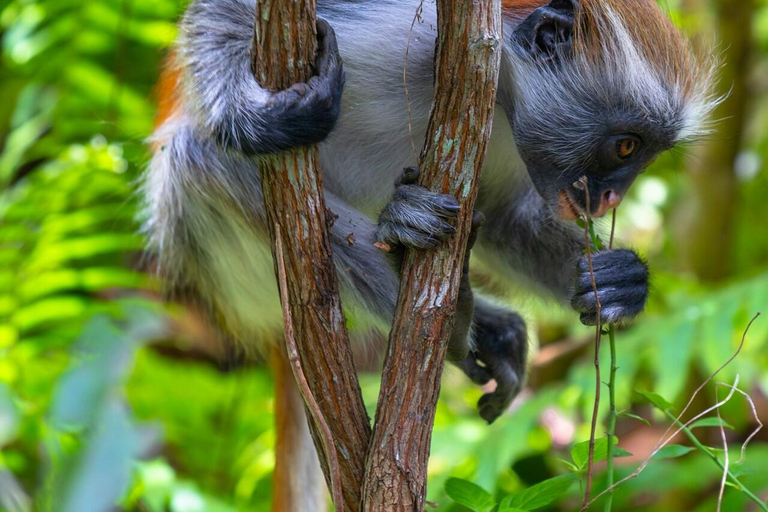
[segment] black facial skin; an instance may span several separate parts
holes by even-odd
[[[582,186],[573,186],[583,176],[587,177],[591,217],[596,213],[600,205],[601,196],[607,191],[613,190],[623,198],[635,180],[656,158],[660,153],[672,146],[671,138],[663,137],[649,129],[644,129],[640,123],[623,122],[614,124],[596,144],[597,149],[585,158],[584,168],[555,172],[560,178],[548,187],[560,190],[564,190],[579,209],[585,212],[587,203],[586,192]],[[622,158],[619,153],[619,145],[624,138],[634,140],[635,149],[629,156]],[[552,169],[544,170],[535,164],[528,169],[538,169],[551,175]]]

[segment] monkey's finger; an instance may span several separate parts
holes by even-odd
[[[592,254],[592,266],[595,272],[614,269],[618,271],[638,265],[648,267],[639,256],[631,250],[625,249],[617,249],[615,250],[601,250]],[[585,255],[578,260],[578,269],[580,273],[589,272],[589,258]]]
[[[477,360],[476,355],[471,351],[463,360],[457,363],[457,365],[470,379],[474,383],[478,385],[486,385],[493,377],[489,369],[489,368],[480,365]]]
[[[435,193],[424,187],[417,185],[402,185],[397,188],[392,201],[410,205],[412,209],[434,214],[448,218],[455,218],[461,209],[457,199],[453,196],[449,194],[441,194]]]
[[[622,269],[610,268],[605,268],[600,270],[596,270],[594,274],[595,282],[599,288],[617,286],[622,286],[630,284],[640,284],[647,283],[649,276],[647,267],[643,265],[630,265]],[[578,292],[583,292],[593,289],[592,280],[592,274],[588,271],[580,273],[577,279],[576,288]]]
[[[499,364],[494,370],[494,377],[497,383],[496,390],[481,397],[478,403],[479,412],[480,416],[490,424],[492,423],[506,411],[519,391],[519,380],[516,374],[508,364]]]
[[[641,310],[644,304],[647,293],[647,285],[644,283],[640,284],[630,284],[626,286],[619,286],[609,287],[598,290],[598,296],[603,314],[603,316],[612,314],[612,310],[630,309],[632,305],[639,304]],[[571,301],[572,307],[578,311],[583,312],[595,312],[597,308],[597,304],[593,290],[590,290],[574,296]]]
[[[596,313],[582,313],[580,316],[580,320],[583,325],[588,326],[595,326],[596,324],[596,320],[597,316]]]
[[[435,247],[443,241],[436,237],[415,229],[402,226],[395,226],[392,224],[382,224],[377,231],[376,237],[377,241],[391,245],[402,245],[411,248],[425,250],[431,249]]]
[[[470,233],[467,244],[467,254],[466,258],[469,259],[469,252],[474,246],[476,242],[481,227],[484,223],[486,219],[485,215],[480,212],[476,210],[473,212],[473,216]]]
[[[317,26],[318,50],[316,64],[317,73],[322,76],[328,75],[331,70],[332,66],[335,66],[341,62],[336,35],[334,29],[324,20],[318,17]]]
[[[441,240],[446,240],[456,233],[456,228],[444,221],[442,216],[435,214],[434,212],[417,209],[408,203],[394,202],[386,206],[380,217],[380,222],[388,222],[400,226],[411,228],[433,236]]]
[[[420,174],[420,169],[416,166],[405,167],[402,174],[396,183],[396,186],[405,185],[415,184],[418,182]]]

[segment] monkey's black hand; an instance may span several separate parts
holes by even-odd
[[[392,201],[381,211],[375,241],[389,245],[420,249],[430,249],[454,235],[456,230],[448,221],[457,217],[459,210],[459,203],[453,195],[436,193],[416,184],[419,174],[418,168],[410,167],[405,169],[403,174],[397,185]]]
[[[335,125],[340,113],[341,100],[345,78],[335,33],[326,21],[318,18],[317,23],[318,49],[315,66],[316,74],[306,83],[298,83],[285,90],[273,94],[267,103],[264,117],[269,120],[271,126],[279,129],[282,133],[282,137],[277,137],[278,150],[297,146],[317,143],[326,138]]]
[[[492,379],[496,381],[497,386],[495,390],[482,396],[478,403],[479,415],[489,423],[493,423],[509,406],[523,386],[528,345],[525,323],[516,313],[502,309],[485,302],[478,302],[474,317],[474,329],[475,349],[458,365],[473,382],[480,385],[485,385]]]
[[[643,310],[647,299],[649,286],[649,272],[646,264],[634,251],[622,249],[623,250],[606,250],[593,253],[592,258],[595,281],[601,306],[601,323],[620,323],[630,320]],[[586,325],[595,325],[597,314],[596,300],[589,268],[587,256],[583,255],[579,261],[575,293],[571,301],[573,308],[581,313],[581,321]]]

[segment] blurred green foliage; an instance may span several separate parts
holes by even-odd
[[[140,271],[142,241],[136,223],[136,183],[148,156],[143,142],[153,129],[154,85],[187,0],[0,0],[0,264],[0,511],[97,512],[118,509],[144,512],[269,511],[273,462],[272,379],[263,367],[222,374],[213,365],[158,348],[158,342],[185,347],[184,313],[158,304],[154,279]],[[746,79],[751,90],[743,134],[713,134],[733,138],[740,151],[732,173],[738,184],[738,200],[733,203],[733,260],[726,279],[713,284],[700,281],[681,255],[687,231],[676,228],[692,190],[688,169],[707,166],[686,149],[664,156],[639,181],[619,214],[620,241],[640,248],[656,270],[650,311],[634,328],[619,331],[618,407],[623,411],[618,430],[619,446],[635,455],[617,460],[619,478],[632,472],[667,426],[667,419],[635,391],[654,391],[680,409],[698,383],[720,366],[737,348],[748,320],[758,311],[768,312],[768,176],[763,167],[768,154],[768,1],[756,1],[751,31],[744,29],[753,50]],[[574,314],[533,298],[522,303],[505,286],[500,293],[525,311],[535,342],[558,357],[535,359],[531,385],[513,411],[489,428],[478,419],[473,407],[482,392],[449,368],[436,418],[430,470],[430,498],[441,511],[576,510],[583,485],[584,447],[594,395],[594,374],[590,355],[591,331],[578,324]],[[613,510],[654,511],[715,510],[720,471],[702,452],[690,450],[684,438],[674,440],[685,446],[669,448],[641,474],[617,490]],[[732,383],[737,375],[764,418],[768,409],[768,318],[755,323],[740,357],[717,378]],[[763,432],[747,448],[745,461],[731,467],[748,487],[765,498],[768,490],[768,437]],[[740,458],[739,446],[757,425],[751,409],[739,395],[723,407],[733,462]],[[676,18],[706,34],[719,5],[715,0],[670,5]],[[744,494],[728,488],[722,510],[749,510]],[[717,447],[720,437],[711,420],[693,430],[706,443]],[[371,409],[377,397],[377,377],[363,376],[365,398]],[[712,385],[693,404],[697,412],[716,402]]]

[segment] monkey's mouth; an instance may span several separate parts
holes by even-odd
[[[576,220],[584,216],[584,210],[569,196],[565,190],[560,190],[557,211],[558,215],[561,219],[571,221]]]

